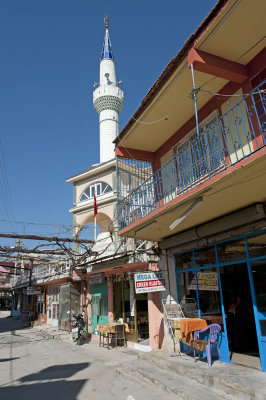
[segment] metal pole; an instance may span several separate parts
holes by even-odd
[[[96,214],[94,217],[94,241],[96,242],[97,233],[96,218]]]
[[[197,136],[199,136],[198,118],[197,107],[197,96],[198,90],[195,85],[194,71],[193,66],[193,62],[191,65],[192,80],[193,86],[192,93],[192,97],[194,101],[195,115],[196,122],[196,126]]]

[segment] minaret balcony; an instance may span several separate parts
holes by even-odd
[[[119,87],[113,86],[109,86],[105,85],[107,86],[101,86],[96,89],[93,93],[93,100],[94,106],[98,114],[103,111],[109,109],[116,111],[118,113],[120,113],[122,109],[124,100],[124,96],[123,92]]]

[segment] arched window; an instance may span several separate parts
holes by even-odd
[[[86,189],[83,193],[80,199],[80,201],[84,201],[94,198],[94,192],[96,196],[100,196],[107,193],[112,191],[112,187],[108,184],[106,182],[100,181],[98,182],[96,182],[88,187]]]

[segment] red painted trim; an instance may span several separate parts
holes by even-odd
[[[140,150],[129,148],[117,146],[115,150],[115,155],[121,157],[129,158],[131,159],[135,159],[143,161],[149,161],[153,162],[155,158],[155,154],[152,152]]]
[[[203,51],[197,50],[193,48],[189,52],[187,58],[189,68],[193,64],[194,69],[198,71],[222,78],[234,82],[239,83],[243,83],[248,77],[248,72],[245,66],[241,64],[237,63],[232,63],[232,61]]]
[[[151,213],[149,215],[142,218],[130,225],[130,226],[118,231],[118,236],[126,236],[128,232],[134,230],[134,228],[139,226],[139,225],[144,223],[144,227],[146,222],[150,222],[151,219],[156,219],[161,213],[169,208],[170,209],[175,205],[180,202],[180,203],[190,197],[207,188],[214,183],[249,164],[262,157],[266,155],[266,146],[242,160],[238,162],[234,165],[219,173],[196,187],[191,189],[186,193],[185,193]]]
[[[251,80],[260,72],[265,68],[266,64],[266,47],[263,47],[265,48],[261,50],[261,52],[256,55],[247,65],[247,69],[249,77],[250,81]]]

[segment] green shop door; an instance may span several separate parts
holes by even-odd
[[[108,295],[107,280],[105,277],[104,283],[98,284],[92,284],[91,287],[91,333],[95,333],[94,332],[98,324],[107,323],[108,321]]]

